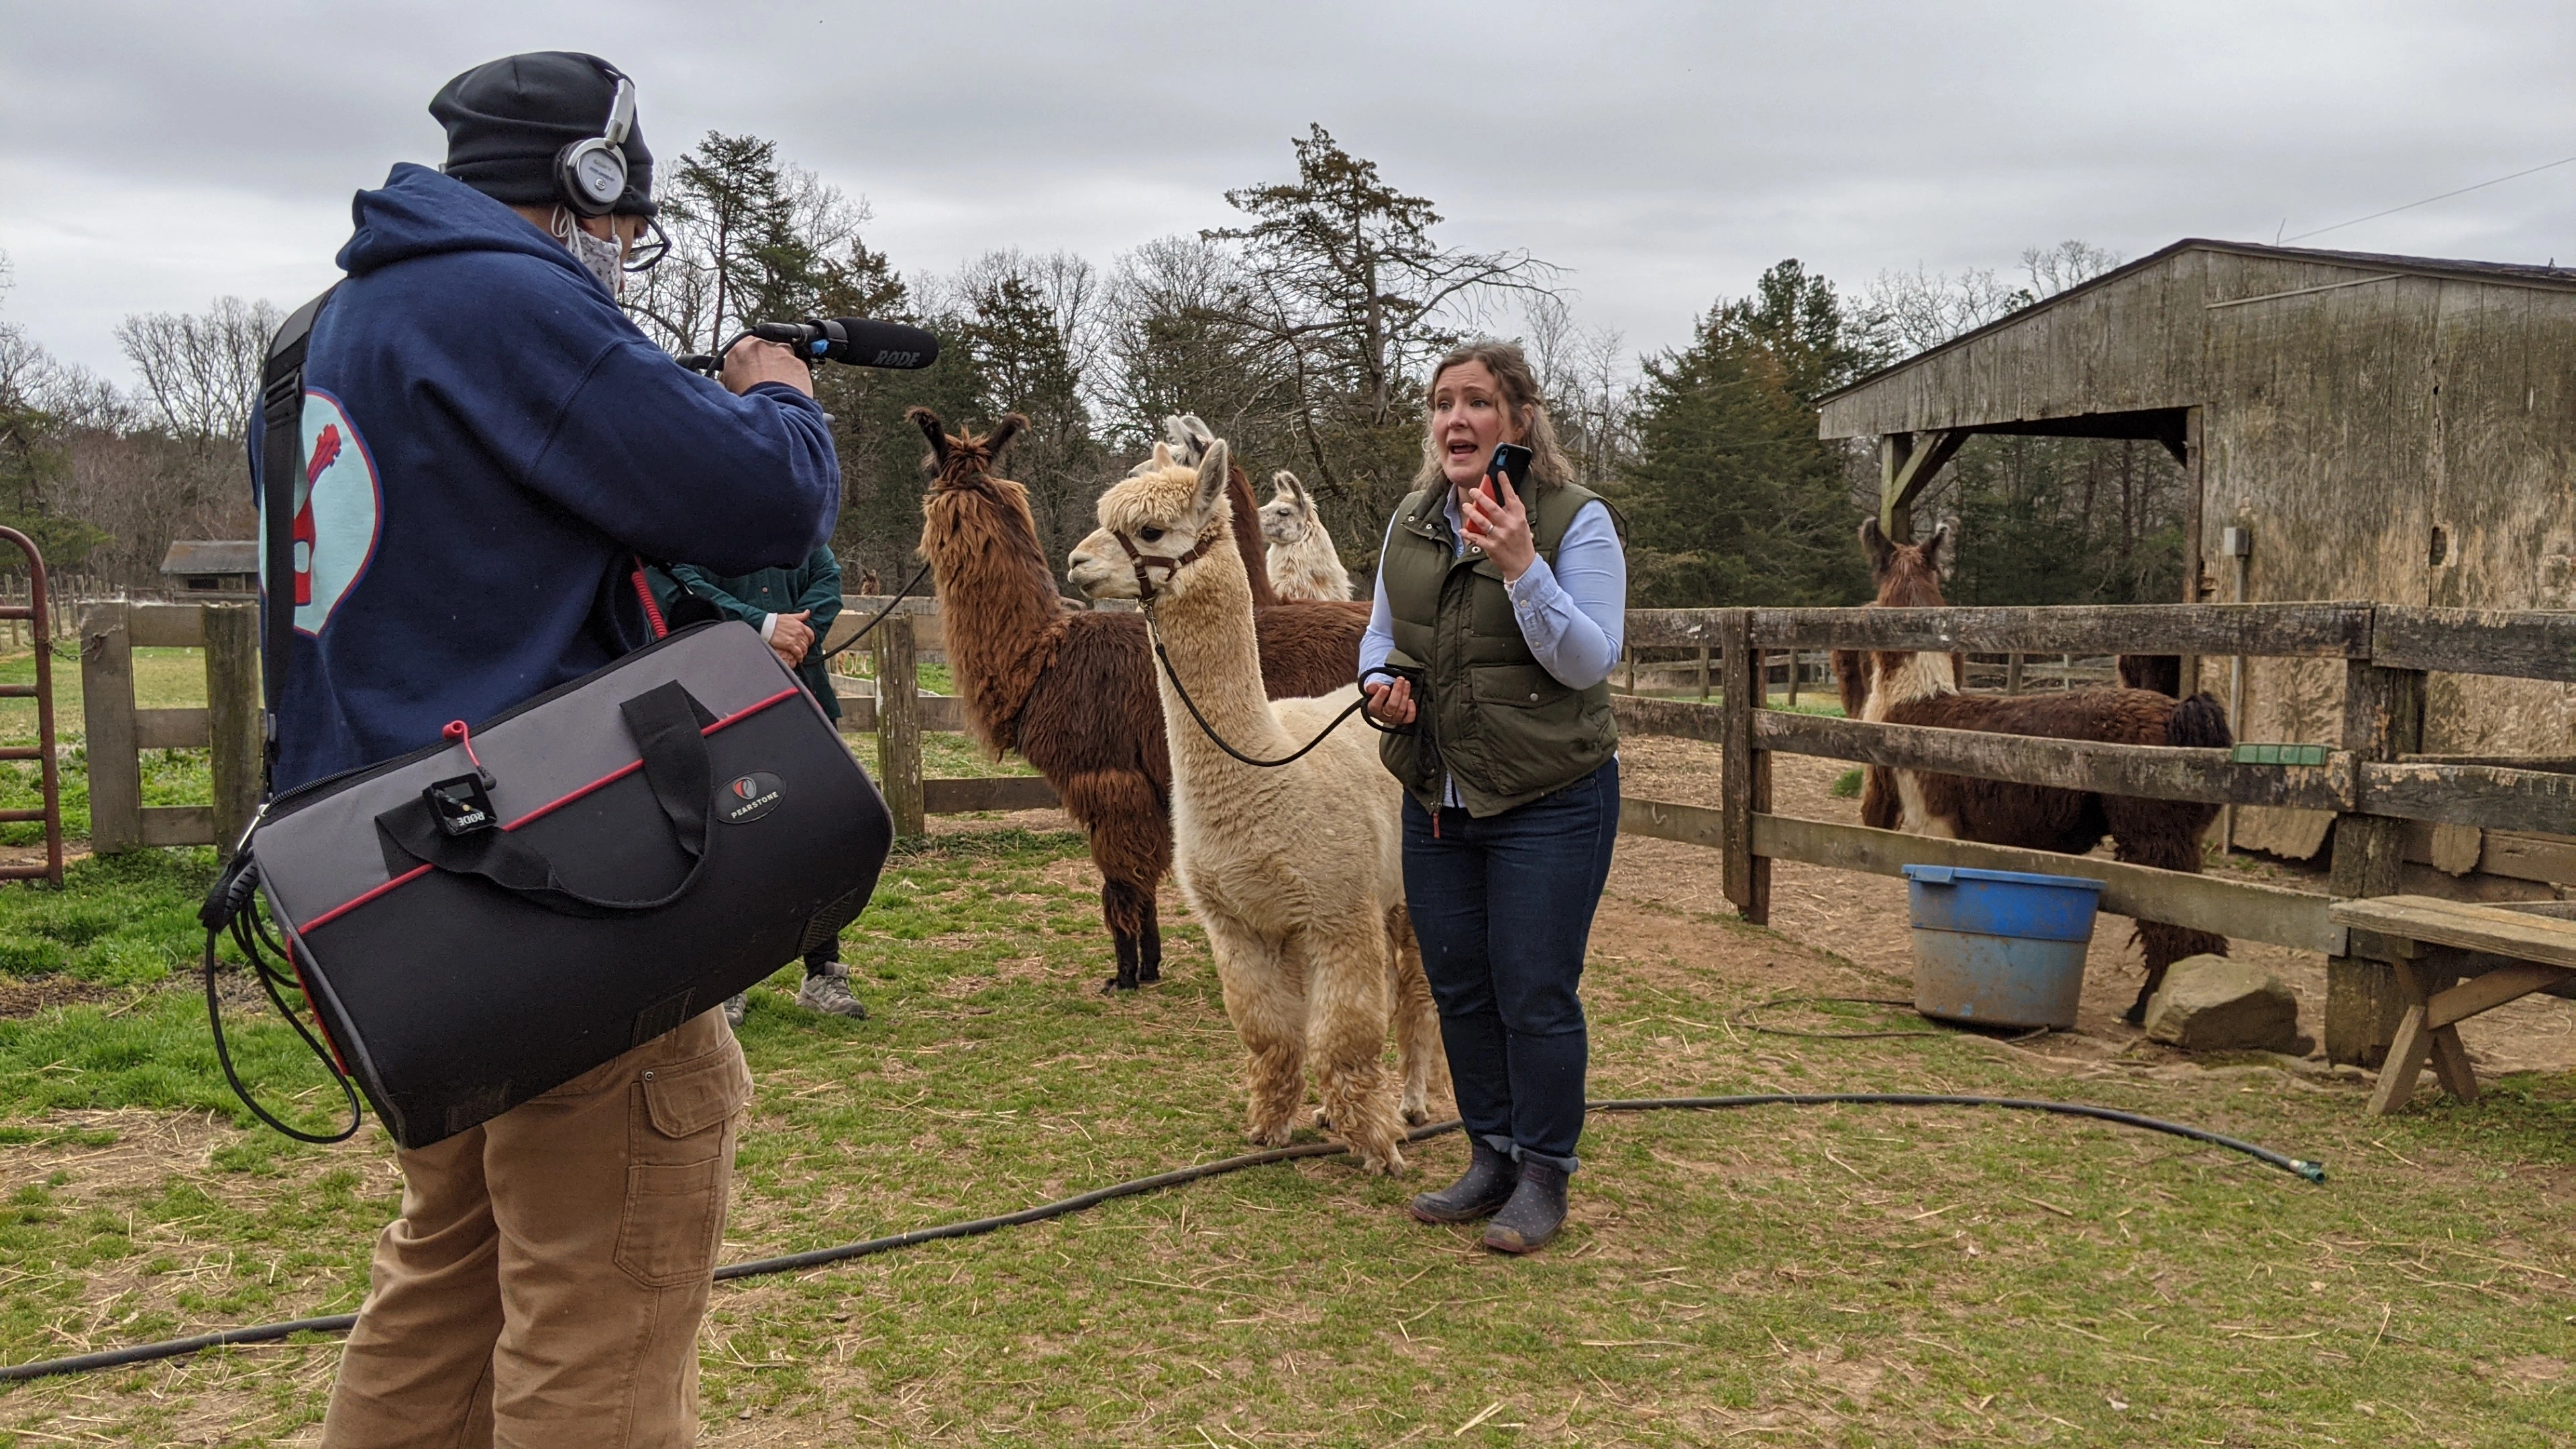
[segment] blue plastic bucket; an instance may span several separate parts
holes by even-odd
[[[1911,923],[1916,957],[1915,1006],[1925,1016],[1980,1025],[2027,1028],[2074,1026],[2085,964],[2103,883],[2092,879],[1933,865],[1906,865]]]

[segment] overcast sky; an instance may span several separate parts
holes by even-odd
[[[1312,0],[1254,5],[1016,0],[959,3],[462,0],[433,5],[0,0],[0,245],[15,273],[0,310],[64,357],[128,381],[109,329],[130,311],[198,309],[225,292],[295,304],[331,281],[351,197],[401,159],[436,164],[444,143],[424,104],[449,75],[507,52],[558,47],[599,52],[638,78],[646,138],[666,160],[711,128],[758,134],[873,207],[869,239],[906,271],[943,270],[989,248],[1072,249],[1105,264],[1137,242],[1227,222],[1224,188],[1292,176],[1289,140],[1313,120],[1446,216],[1439,238],[1480,249],[1522,248],[1567,268],[1582,321],[1617,328],[1640,351],[1683,341],[1694,315],[1793,254],[1852,291],[1883,269],[2013,267],[2023,247],[2077,236],[2132,257],[2191,235],[2269,242],[2576,154],[2576,5],[2563,0],[2156,3],[1516,3]],[[2576,164],[2308,239],[2307,245],[2531,262],[2576,258]]]

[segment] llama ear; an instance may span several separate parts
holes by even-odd
[[[1014,412],[1005,415],[991,434],[982,440],[988,462],[997,463],[1003,453],[1020,432],[1029,427],[1029,421],[1024,415]]]
[[[1883,576],[1893,552],[1893,546],[1875,516],[1864,519],[1858,531],[1858,537],[1869,557],[1873,579]]]
[[[1274,474],[1273,482],[1276,493],[1295,502],[1301,514],[1311,514],[1313,510],[1311,502],[1300,481],[1292,471],[1280,470]]]
[[[1925,567],[1937,571],[1940,567],[1940,555],[1950,540],[1950,527],[1946,523],[1935,529],[1931,537],[1920,548]]]
[[[1212,429],[1196,414],[1182,414],[1167,419],[1166,424],[1185,463],[1194,463],[1204,455],[1209,445],[1215,441]]]
[[[948,442],[943,423],[934,410],[921,406],[913,406],[906,410],[906,417],[922,431],[928,440],[931,452],[926,465],[934,471],[944,468],[949,454]]]
[[[1212,515],[1226,494],[1231,473],[1230,449],[1222,439],[1209,439],[1198,467],[1198,480],[1194,507],[1198,516],[1204,518]]]

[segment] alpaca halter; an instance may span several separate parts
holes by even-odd
[[[1186,552],[1177,556],[1144,554],[1123,531],[1112,530],[1112,535],[1129,557],[1137,586],[1140,603],[1150,604],[1158,592],[1147,570],[1157,567],[1165,569],[1165,584],[1183,568],[1197,561],[1211,551],[1224,531],[1212,527]]]

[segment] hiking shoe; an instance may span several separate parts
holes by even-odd
[[[1522,1171],[1510,1158],[1479,1139],[1471,1139],[1471,1161],[1465,1174],[1446,1190],[1414,1196],[1409,1206],[1411,1214],[1419,1221],[1436,1224],[1465,1222],[1493,1214],[1512,1197]]]
[[[747,1013],[747,993],[737,993],[724,1000],[721,1010],[730,1028],[740,1029],[744,1021]]]
[[[1508,1200],[1489,1224],[1482,1242],[1489,1249],[1514,1255],[1535,1252],[1559,1233],[1566,1215],[1567,1172],[1547,1163],[1531,1160],[1521,1163],[1518,1184]]]
[[[807,975],[797,994],[797,1004],[810,1011],[857,1020],[866,1018],[867,1010],[849,989],[847,966],[832,962],[820,973]]]

